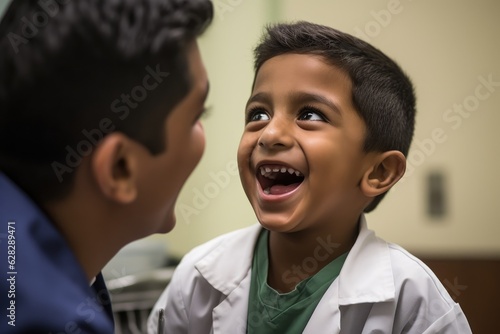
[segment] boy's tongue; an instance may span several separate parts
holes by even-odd
[[[296,188],[297,188],[300,183],[292,183],[294,184],[284,185],[280,184],[272,185],[272,186],[268,188],[268,192],[266,191],[268,194],[275,195],[279,195],[287,193],[292,191]]]

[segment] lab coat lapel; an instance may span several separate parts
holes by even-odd
[[[260,225],[252,225],[244,231],[239,231],[226,237],[224,242],[221,243],[203,258],[195,264],[195,267],[204,278],[217,290],[227,296],[236,288],[238,287],[251,268],[254,247],[261,229]]]
[[[229,333],[240,334],[245,334],[247,327],[247,318],[248,308],[249,292],[251,279],[251,275],[249,273],[237,288],[232,291],[218,306],[214,308],[212,315],[213,317],[213,334],[225,334]]]
[[[240,333],[246,333],[248,301],[248,297],[251,279],[251,267],[254,249],[261,227],[260,225],[254,225],[247,228],[246,233],[236,233],[234,238],[229,237],[194,266],[212,287],[222,293],[221,302],[213,311],[213,334]]]
[[[395,286],[389,248],[387,243],[377,237],[374,232],[368,229],[364,216],[361,216],[360,225],[360,232],[354,245],[350,251],[338,278],[339,289],[338,293],[339,305],[346,305],[364,303],[373,303],[394,300],[395,296]]]
[[[311,334],[324,333],[326,329],[330,333],[340,333],[340,324],[341,316],[338,301],[338,280],[335,280],[323,296],[304,329],[303,334]]]
[[[340,306],[346,306],[363,303],[373,303],[394,300],[395,296],[395,287],[389,249],[387,243],[376,237],[373,231],[368,230],[364,215],[360,220],[360,232],[355,244],[352,248],[337,279],[332,284],[321,299],[304,330],[303,334],[312,334],[324,332],[327,327],[329,333],[340,333],[341,327],[341,317]]]

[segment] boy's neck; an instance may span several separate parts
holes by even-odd
[[[345,224],[330,224],[337,226],[349,226],[347,228],[336,230],[310,230],[292,233],[283,233],[270,231],[268,249],[269,257],[268,280],[268,285],[282,294],[293,290],[299,282],[314,275],[336,258],[350,250],[354,244],[358,235],[359,229],[358,221]]]

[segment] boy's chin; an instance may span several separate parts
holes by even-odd
[[[281,233],[296,232],[298,231],[298,224],[294,221],[288,219],[284,219],[284,217],[258,217],[258,220],[262,227],[270,231],[275,232]]]

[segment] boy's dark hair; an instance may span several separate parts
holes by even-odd
[[[373,46],[353,36],[326,26],[301,21],[293,24],[279,24],[268,26],[262,39],[254,51],[255,59],[255,75],[264,62],[276,56],[289,53],[302,54],[311,54],[320,56],[327,62],[346,71],[352,82],[352,99],[357,112],[365,122],[367,131],[364,146],[365,152],[396,150],[401,151],[406,157],[414,134],[415,112],[415,99],[413,87],[410,80],[396,63]],[[365,208],[364,212],[369,212],[374,209],[385,195],[385,193],[378,196]]]
[[[187,95],[192,86],[187,57],[187,46],[209,26],[213,17],[212,3],[208,0],[14,0],[6,11],[0,26],[0,171],[4,172],[37,201],[63,198],[71,188],[73,173],[83,155],[90,154],[95,144],[108,132],[119,131],[143,144],[154,154],[164,151],[164,120],[172,109]]]

